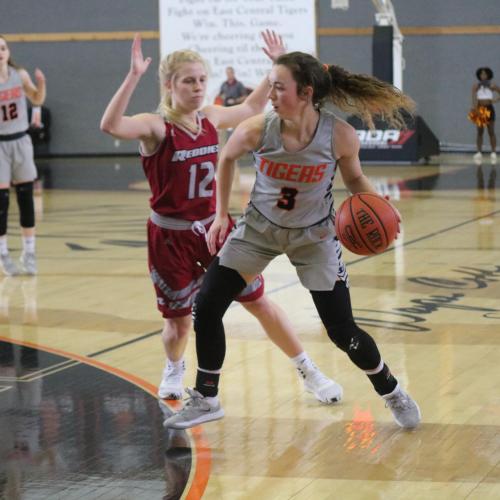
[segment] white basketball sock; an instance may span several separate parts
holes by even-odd
[[[26,253],[35,253],[35,236],[23,236],[22,239],[23,247],[23,251]]]
[[[0,237],[0,255],[4,255],[8,254],[7,236],[5,235],[1,236]]]
[[[303,352],[296,356],[292,358],[290,358],[292,362],[296,368],[297,368],[307,369],[315,367],[312,361],[309,357],[307,353],[304,350]]]

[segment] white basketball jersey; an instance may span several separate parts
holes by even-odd
[[[332,185],[336,170],[336,162],[333,149],[333,131],[335,116],[326,110],[321,110],[317,128],[311,142],[299,152],[290,153],[284,149],[281,137],[281,120],[274,110],[266,114],[263,137],[260,148],[254,152],[254,165],[256,169],[256,179],[251,196],[251,203],[259,212],[276,225],[287,228],[304,228],[315,224],[331,215],[333,211]]]
[[[18,72],[15,68],[8,66],[9,76],[7,81],[0,84],[0,135],[8,135],[26,131],[29,126],[27,114],[27,106],[26,99],[21,78]]]

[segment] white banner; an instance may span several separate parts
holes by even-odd
[[[209,103],[213,101],[226,77],[224,69],[228,66],[234,67],[236,78],[247,87],[255,87],[268,72],[272,64],[262,50],[263,43],[260,33],[266,29],[271,29],[282,35],[288,52],[298,50],[316,55],[315,12],[315,0],[159,0],[160,23],[160,48],[162,57],[175,50],[190,49],[199,52],[209,64],[210,71],[207,96]]]

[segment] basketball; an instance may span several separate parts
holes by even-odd
[[[347,198],[336,211],[335,222],[336,233],[342,245],[352,252],[359,255],[371,255],[383,252],[395,239],[398,229],[398,214],[390,203],[380,195],[373,193],[357,193]]]

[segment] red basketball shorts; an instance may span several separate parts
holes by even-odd
[[[155,289],[158,307],[164,318],[169,318],[185,316],[190,314],[195,297],[201,286],[202,280],[206,269],[214,257],[209,253],[204,234],[192,229],[165,229],[156,225],[149,219],[147,226],[148,244],[148,266]],[[236,300],[240,302],[254,301],[262,296],[264,292],[264,278],[259,276],[243,290]],[[211,223],[204,226],[207,231]]]

